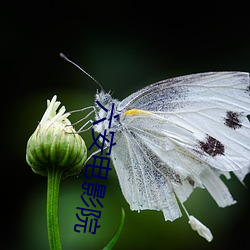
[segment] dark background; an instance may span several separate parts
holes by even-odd
[[[21,1],[1,4],[1,88],[1,104],[2,160],[1,169],[2,218],[1,243],[4,249],[48,249],[45,208],[46,196],[46,178],[33,173],[25,160],[26,142],[35,129],[46,107],[46,99],[51,99],[55,93],[68,111],[92,105],[97,87],[96,83],[59,57],[59,53],[63,52],[68,55],[103,85],[104,89],[114,91],[113,96],[121,100],[143,86],[170,77],[199,72],[229,70],[249,71],[250,65],[249,20],[248,7],[236,2],[219,6],[217,2],[202,2],[192,6],[190,2],[184,5],[180,2],[137,2],[133,1],[97,2],[65,2],[55,1],[35,3]],[[60,226],[63,249],[102,249],[111,238],[118,226],[121,214],[120,208],[124,207],[126,214],[125,224],[120,238],[114,249],[210,249],[229,248],[232,244],[241,249],[248,249],[247,245],[249,234],[249,189],[244,187],[234,178],[225,181],[238,202],[235,206],[223,209],[218,207],[205,190],[196,190],[187,202],[188,210],[210,228],[214,236],[214,241],[208,243],[191,230],[185,216],[173,222],[165,222],[161,212],[153,211],[132,212],[122,195],[114,169],[104,183],[107,187],[101,227],[96,235],[78,234],[72,230],[77,221],[76,216],[76,207],[81,205],[80,193],[83,177],[70,177],[62,181],[60,196]],[[89,132],[82,135],[88,145],[93,142]],[[246,177],[246,186],[250,187],[250,178]]]

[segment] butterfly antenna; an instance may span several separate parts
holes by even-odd
[[[76,67],[90,78],[96,83],[97,83],[97,84],[101,89],[102,91],[103,89],[102,85],[97,81],[97,80],[84,70],[78,65],[71,60],[65,55],[62,53],[60,53],[60,57],[70,63]]]

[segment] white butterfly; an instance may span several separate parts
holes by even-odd
[[[181,216],[178,200],[188,215],[191,227],[208,240],[212,240],[212,234],[205,226],[187,212],[183,204],[190,195],[195,187],[206,188],[220,208],[236,203],[228,189],[219,176],[224,174],[228,179],[232,171],[241,182],[249,171],[250,173],[250,123],[247,117],[250,113],[250,93],[249,74],[240,72],[211,72],[177,77],[152,84],[132,94],[120,102],[112,98],[110,94],[102,91],[96,94],[96,98],[106,109],[111,110],[111,104],[115,104],[116,109],[114,114],[118,114],[119,118],[112,120],[111,129],[107,128],[110,122],[107,120],[94,126],[95,132],[102,133],[104,129],[115,132],[116,145],[112,148],[111,157],[118,176],[122,192],[130,206],[131,210],[161,210],[166,220],[172,221]],[[96,109],[96,120],[108,115],[97,104]]]

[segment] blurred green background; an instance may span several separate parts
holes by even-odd
[[[26,142],[35,129],[46,107],[46,100],[56,94],[68,111],[92,105],[97,86],[93,81],[59,57],[59,52],[64,52],[102,84],[105,90],[114,92],[112,96],[121,100],[138,89],[151,83],[171,77],[198,72],[226,70],[250,71],[249,19],[246,7],[234,5],[220,6],[209,1],[209,5],[195,6],[187,5],[151,2],[138,3],[130,1],[102,2],[63,2],[55,1],[29,2],[20,1],[1,4],[1,43],[2,129],[2,189],[2,218],[1,249],[48,249],[45,208],[46,204],[46,178],[33,173],[25,160]],[[102,249],[111,238],[119,224],[122,206],[126,213],[125,224],[121,235],[114,249],[225,249],[233,245],[241,249],[248,249],[249,225],[250,220],[249,209],[249,189],[240,184],[234,177],[226,182],[238,203],[228,208],[219,208],[205,190],[196,190],[185,204],[189,211],[211,229],[214,239],[210,244],[190,229],[185,216],[173,222],[165,222],[161,212],[153,211],[131,212],[121,192],[114,168],[109,174],[108,179],[101,183],[108,185],[100,222],[101,227],[95,235],[74,232],[74,226],[77,222],[76,208],[82,204],[80,196],[82,192],[81,186],[84,180],[83,175],[76,177],[70,177],[62,181],[60,195],[60,226],[63,250]],[[92,143],[91,132],[87,132],[82,135],[89,147]],[[245,180],[246,186],[250,187],[250,176]],[[77,120],[78,116],[72,116],[72,121]]]

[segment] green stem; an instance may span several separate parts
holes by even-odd
[[[55,167],[49,168],[48,169],[48,173],[47,194],[47,222],[48,236],[50,248],[50,250],[61,250],[60,234],[59,227],[59,193],[60,183],[62,172],[63,171],[59,168],[54,166]]]

